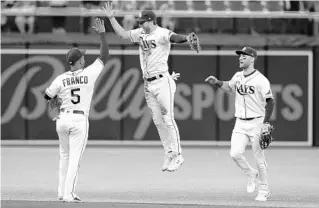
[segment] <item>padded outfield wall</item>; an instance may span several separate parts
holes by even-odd
[[[56,75],[65,72],[65,55],[67,50],[65,45],[28,45],[28,49],[21,45],[5,45],[1,51],[1,140],[57,140],[55,129],[55,124],[50,118],[43,95],[45,89]],[[238,69],[238,58],[235,54],[233,48],[208,47],[198,55],[182,48],[174,48],[169,59],[169,68],[181,73],[181,77],[177,82],[177,90],[175,98],[175,115],[177,123],[180,129],[181,139],[186,141],[212,141],[218,144],[228,144],[234,124],[234,94],[222,91],[204,83],[204,79],[211,74],[215,74],[223,80],[229,80]],[[130,45],[112,46],[111,55],[97,83],[90,114],[90,127],[89,140],[159,140],[156,129],[153,124],[145,102],[137,47]],[[276,102],[272,120],[276,128],[275,133],[276,141],[273,145],[294,145],[309,146],[316,144],[314,126],[319,117],[315,107],[318,98],[313,99],[318,85],[314,81],[314,67],[318,67],[318,49],[312,48],[297,49],[287,48],[280,48],[272,49],[258,48],[259,55],[257,64],[257,68],[269,78]],[[99,53],[97,49],[87,49],[86,63],[92,63]],[[85,48],[97,48],[92,46]]]

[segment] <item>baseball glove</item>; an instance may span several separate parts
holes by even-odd
[[[51,111],[55,109],[56,107],[59,111],[61,104],[62,106],[62,99],[57,96],[56,97],[47,101],[48,102],[49,110]]]
[[[272,135],[274,128],[271,124],[267,123],[264,123],[261,130],[261,134],[260,137],[259,142],[261,149],[266,149],[274,139],[272,136]]]
[[[193,32],[191,33],[186,37],[187,41],[190,46],[191,49],[196,51],[198,54],[201,49],[201,46],[200,45],[198,36]]]

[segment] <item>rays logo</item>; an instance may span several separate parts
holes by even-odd
[[[255,87],[253,86],[246,85],[240,84],[236,86],[236,91],[241,95],[254,94],[255,92]]]

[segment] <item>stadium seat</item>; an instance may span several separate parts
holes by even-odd
[[[193,6],[195,11],[203,11],[207,10],[207,8],[206,1],[193,1],[193,5],[195,6]]]
[[[248,9],[251,11],[262,11],[266,10],[266,5],[265,1],[249,1],[248,4]]]
[[[280,0],[276,1],[274,1],[268,0],[266,5],[267,5],[266,7],[268,11],[283,11],[284,9],[284,2]]]
[[[226,1],[226,3],[228,2],[228,6],[231,11],[245,11],[246,8],[245,7],[243,1],[230,1]]]
[[[178,10],[187,11],[188,9],[186,1],[174,1],[175,9],[176,10]]]
[[[211,7],[213,11],[223,11],[227,10],[227,6],[224,1],[212,1],[211,3]]]

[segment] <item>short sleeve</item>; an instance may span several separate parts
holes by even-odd
[[[264,99],[271,98],[273,99],[273,96],[270,85],[270,83],[266,78],[262,81],[264,82],[261,82],[260,89],[262,95]]]
[[[238,74],[237,72],[228,83],[228,84],[232,91],[235,91],[236,89],[236,85]]]
[[[139,42],[139,38],[141,33],[142,33],[142,29],[140,28],[132,30],[129,31],[129,37],[132,43],[133,42]]]
[[[60,91],[61,87],[60,76],[59,76],[55,78],[51,84],[45,91],[45,92],[50,98],[54,98]]]
[[[92,77],[94,81],[95,81],[102,71],[104,67],[104,65],[101,59],[99,58],[97,58],[92,64],[85,68],[86,73],[90,75],[90,77]]]
[[[167,29],[163,29],[162,31],[164,31],[160,34],[162,34],[161,39],[161,40],[163,44],[168,43],[170,42],[170,38],[173,34],[177,34]]]

